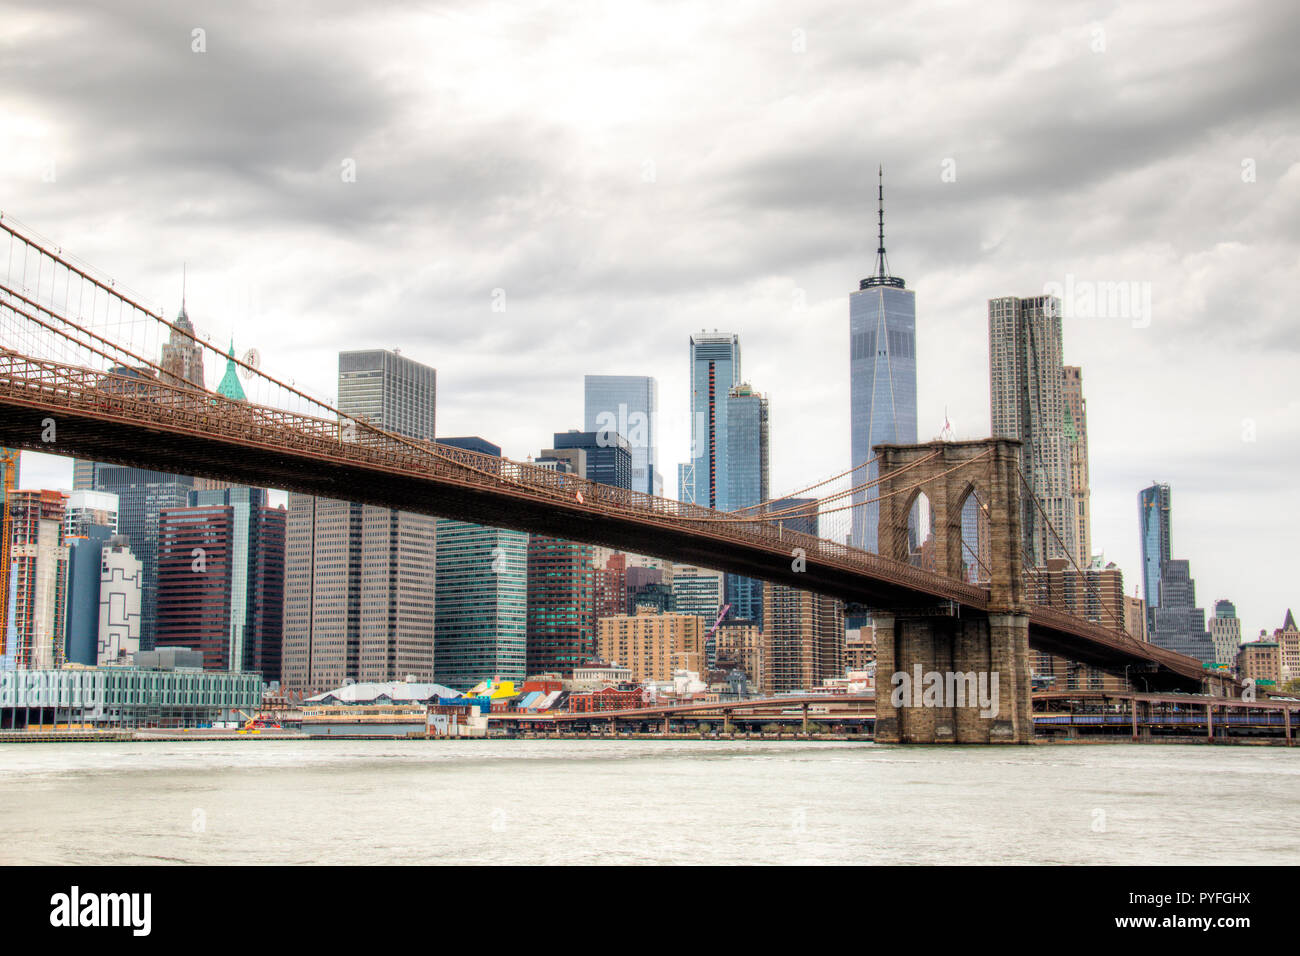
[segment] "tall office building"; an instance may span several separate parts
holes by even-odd
[[[1063,409],[1064,427],[1069,453],[1070,489],[1073,500],[1072,514],[1075,525],[1075,561],[1080,568],[1086,568],[1091,558],[1090,497],[1087,416],[1087,405],[1083,395],[1081,367],[1063,366]]]
[[[1164,562],[1160,570],[1158,606],[1154,609],[1150,642],[1212,664],[1216,658],[1213,642],[1206,626],[1204,610],[1195,606],[1195,583],[1190,574],[1189,564],[1186,560],[1172,559]]]
[[[1135,595],[1131,596],[1125,595],[1124,600],[1124,630],[1135,639],[1144,642],[1148,641],[1147,616],[1146,603],[1144,599]]]
[[[704,632],[706,628],[697,617],[640,606],[631,614],[601,619],[595,641],[595,651],[602,660],[630,668],[633,681],[670,681],[678,669],[703,673]]]
[[[725,575],[721,572],[686,564],[673,564],[671,586],[675,612],[696,616],[705,621],[706,629],[712,625],[724,603],[724,585]]]
[[[290,493],[286,537],[282,680],[293,691],[314,694],[339,687],[345,679],[372,681],[401,680],[409,675],[432,681],[435,659],[436,520],[428,516]],[[433,442],[435,434],[436,370],[387,350],[341,351],[338,364],[339,410],[346,415],[371,422],[381,429],[418,440]]]
[[[1222,666],[1233,666],[1242,637],[1240,622],[1236,615],[1235,605],[1229,600],[1220,599],[1215,602],[1213,616],[1209,621],[1209,630],[1214,649],[1215,663]]]
[[[731,510],[727,503],[728,481],[728,414],[727,395],[741,381],[741,356],[738,336],[731,333],[701,332],[690,337],[690,368],[691,460],[679,467],[679,500],[718,510]]]
[[[65,509],[65,534],[69,536],[80,535],[87,526],[107,527],[114,535],[118,530],[118,513],[119,503],[117,495],[107,492],[98,492],[87,490],[73,490],[68,497]]]
[[[359,679],[361,589],[362,505],[290,492],[287,517],[283,638],[282,681],[288,689],[309,696],[337,688],[347,679]]]
[[[368,421],[384,430],[413,438],[432,441],[435,435],[436,391],[436,370],[401,355],[398,351],[379,350],[341,351],[338,363],[338,409],[345,414]]]
[[[99,626],[102,552],[114,535],[112,528],[102,524],[80,524],[75,533],[66,532],[68,522],[65,517],[65,540],[68,546],[68,558],[66,591],[65,662],[93,666],[97,663]]]
[[[143,564],[140,638],[141,650],[154,650],[156,636],[158,567],[158,531],[161,512],[166,508],[184,507],[194,482],[192,477],[169,474],[150,470],[95,462],[93,470],[95,490],[115,494],[118,499],[118,532],[129,538],[130,550]]]
[[[579,471],[575,464],[575,473],[591,481],[622,488],[633,489],[633,450],[625,438],[615,433],[570,430],[554,433],[554,448],[543,450],[542,457],[553,456],[566,451],[581,450],[583,455],[574,457],[574,462],[581,462],[586,471]]]
[[[265,490],[243,487],[190,492],[187,507],[163,509],[159,526],[157,647],[188,647],[203,653],[205,670],[258,671],[267,682],[280,680],[284,597],[285,509],[267,507]]]
[[[140,650],[141,600],[143,580],[143,563],[131,553],[128,537],[115,534],[101,551],[97,653],[95,662],[99,665],[126,662]]]
[[[584,431],[601,433],[608,440],[616,434],[626,439],[631,454],[630,476],[632,489],[654,495],[662,495],[663,485],[658,465],[657,446],[657,383],[654,377],[622,375],[585,375],[584,380]]]
[[[52,490],[13,490],[8,495],[11,535],[9,543],[13,577],[11,638],[13,659],[18,669],[49,669],[62,666],[66,659],[66,588],[69,550],[63,532],[65,493]]]
[[[1025,495],[1023,519],[1025,549],[1035,567],[1044,567],[1049,558],[1074,557],[1082,569],[1088,560],[1078,561],[1076,506],[1072,491],[1070,446],[1066,431],[1061,306],[1058,298],[1046,295],[1029,298],[1004,297],[988,300],[990,356],[990,407],[992,435],[1021,440],[1020,470],[1051,524],[1049,528],[1037,506]]]
[[[574,669],[588,662],[594,654],[594,575],[592,546],[546,536],[534,534],[529,536],[527,557],[527,674],[557,673],[570,678]]]
[[[198,342],[194,327],[186,312],[183,295],[182,304],[167,342],[162,345],[160,365],[163,373],[161,380],[170,384],[188,384],[200,389],[205,389],[203,354],[203,347]]]
[[[821,686],[825,679],[843,677],[846,634],[843,603],[837,599],[768,581],[765,585],[764,634],[764,692],[771,693],[806,691]]]
[[[1143,595],[1147,608],[1147,632],[1154,630],[1154,612],[1159,603],[1160,581],[1163,565],[1172,558],[1171,531],[1171,493],[1169,484],[1155,483],[1138,494],[1141,554],[1143,581]]]
[[[770,478],[769,443],[769,399],[746,384],[740,384],[729,390],[726,401],[728,428],[726,449],[727,471],[727,510],[735,510],[760,504],[768,499]],[[763,621],[763,584],[761,580],[728,573],[726,580],[726,602],[732,605],[732,617],[753,621],[761,627]]]
[[[1241,680],[1252,680],[1255,684],[1272,688],[1282,680],[1280,649],[1276,641],[1267,640],[1266,633],[1262,630],[1259,637],[1253,641],[1244,643],[1240,646],[1235,663],[1236,677]]]
[[[620,552],[610,552],[602,548],[595,548],[593,558],[593,619],[598,622],[602,618],[625,614],[627,609],[627,555]]]
[[[716,630],[711,642],[714,646],[715,661],[708,669],[728,672],[743,671],[747,681],[752,687],[752,692],[759,692],[765,685],[765,644],[763,632],[756,624],[746,621],[730,620],[722,623]]]
[[[846,625],[843,601],[784,585],[766,582],[763,593],[764,606],[763,633],[765,690],[774,693],[818,687],[824,679],[842,677],[845,663]],[[771,512],[796,512],[771,519],[785,530],[816,536],[818,532],[818,517],[812,507],[817,501],[812,498],[787,497],[771,502]]]
[[[94,477],[96,465],[93,461],[78,458],[73,460],[73,476],[72,487],[73,491],[93,490],[95,486]]]
[[[441,518],[437,527],[435,678],[438,683],[459,690],[467,690],[486,679],[521,680],[526,676],[527,652],[527,534]]]
[[[1278,645],[1280,676],[1281,681],[1289,681],[1300,678],[1300,631],[1292,611],[1288,609],[1281,627],[1274,630],[1273,639]]]
[[[422,680],[433,680],[435,658],[436,517],[367,505],[361,511],[360,613],[358,620],[358,680],[379,682],[401,680],[412,674]],[[341,413],[368,421],[389,432],[432,443],[435,437],[436,401],[436,370],[406,357],[395,350],[341,351],[338,363],[338,407]]]
[[[853,472],[855,486],[877,478],[880,471],[876,463],[861,467],[873,457],[872,446],[884,443],[915,443],[917,439],[917,374],[915,292],[906,288],[904,279],[891,275],[885,251],[883,221],[883,172],[878,195],[878,244],[875,273],[860,281],[859,289],[850,295],[850,384],[851,464],[860,470]],[[875,495],[868,488],[854,492],[850,538],[850,545],[873,552],[878,550],[879,504],[867,500]]]
[[[412,675],[425,682],[434,680],[436,635],[435,614],[436,562],[436,529],[439,520],[432,516],[366,505],[362,515],[361,611],[359,621],[358,679],[363,682],[401,681]]]
[[[527,533],[440,518],[437,524],[435,678],[438,683],[459,690],[468,690],[485,679],[520,680],[526,676],[527,654]],[[475,437],[438,439],[444,444],[500,458],[500,447]]]

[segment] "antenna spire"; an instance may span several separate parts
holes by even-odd
[[[883,174],[883,164],[879,164],[878,169],[878,244],[875,273],[860,282],[860,290],[876,286],[889,286],[899,288],[905,288],[904,280],[890,275],[885,248],[884,237]]]
[[[878,226],[877,275],[883,279],[887,274],[884,240],[883,209],[883,165],[879,165],[878,170]]]

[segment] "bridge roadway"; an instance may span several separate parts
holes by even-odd
[[[190,387],[127,377],[31,357],[0,348],[0,445],[349,500],[591,543],[767,580],[898,613],[985,614],[994,611],[987,590],[840,543],[795,532],[761,519],[738,522],[710,509],[592,482],[539,467],[389,435],[363,424],[346,429],[340,422],[232,400]],[[1141,672],[1154,689],[1201,689],[1207,677],[1199,662],[1054,609],[1030,606],[1030,647],[1117,672]],[[806,570],[794,571],[792,558],[797,547],[806,554]],[[53,441],[45,441],[49,418],[56,424]]]

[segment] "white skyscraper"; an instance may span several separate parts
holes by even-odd
[[[102,550],[101,561],[97,663],[101,665],[126,662],[140,650],[142,584],[143,580],[143,564],[131,553],[128,537],[115,535]]]

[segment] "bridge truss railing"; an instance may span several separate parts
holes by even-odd
[[[771,549],[774,561],[789,561],[798,548],[808,561],[869,573],[878,578],[941,598],[983,607],[989,595],[983,589],[843,544],[792,530],[760,518],[719,522],[724,514],[708,508],[607,485],[540,467],[445,445],[395,437],[350,420],[338,421],[242,402],[184,385],[151,378],[76,367],[0,351],[0,390],[29,403],[129,422],[145,422],[201,435],[298,451],[325,459],[386,468],[421,477],[433,475],[470,485],[496,487],[608,516],[623,515],[676,527],[689,523],[720,540],[739,541]]]

